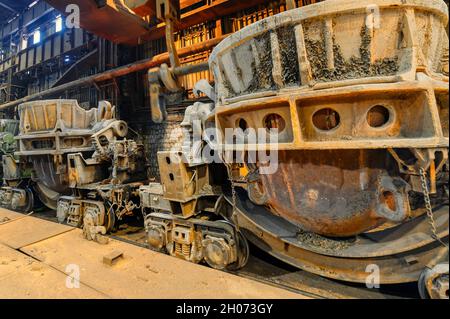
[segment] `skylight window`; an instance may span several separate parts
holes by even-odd
[[[34,1],[30,4],[29,4],[28,8],[32,8],[34,6],[38,3],[38,0],[37,0],[35,1]]]
[[[55,19],[55,32],[60,32],[62,29],[62,18],[63,17],[59,16]]]
[[[26,49],[28,45],[28,38],[26,37],[22,37],[20,45],[20,48],[18,49],[22,50]]]
[[[41,33],[39,29],[37,29],[33,34],[33,44],[36,44],[40,42],[41,40]]]

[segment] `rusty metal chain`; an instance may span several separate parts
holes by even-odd
[[[439,241],[442,245],[448,248],[448,245],[441,240],[438,236],[437,234],[437,230],[435,222],[428,188],[426,172],[425,172],[424,168],[420,167],[419,172],[421,181],[421,185],[424,197],[426,211],[429,221],[430,227],[431,225],[432,236],[435,240]]]
[[[237,205],[236,204],[236,194],[235,185],[232,174],[232,164],[226,164],[227,169],[228,173],[228,178],[231,186],[232,198],[232,214],[231,218],[233,221],[235,225],[236,229],[240,230],[239,229],[239,226],[237,221],[236,210]]]

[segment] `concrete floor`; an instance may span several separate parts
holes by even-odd
[[[173,298],[177,299],[200,298],[226,299],[233,298],[254,298],[259,299],[282,298],[308,298],[304,296],[255,281],[187,262],[143,248],[112,239],[105,246],[83,239],[81,230],[9,211],[0,208],[0,298]],[[103,263],[103,257],[113,252],[120,252],[124,254],[113,266]],[[79,274],[79,285],[67,274]]]

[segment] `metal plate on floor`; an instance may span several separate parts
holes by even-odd
[[[26,215],[12,211],[8,210],[9,209],[0,208],[0,225],[5,224],[14,220],[15,220],[26,217]]]
[[[59,270],[64,271],[69,264],[76,264],[80,270],[80,281],[85,284],[114,298],[181,298],[185,299],[194,298],[218,298],[222,299],[239,298],[306,298],[301,295],[252,280],[240,277],[204,266],[198,265],[146,249],[111,239],[108,244],[104,245],[83,239],[81,230],[76,229],[70,232],[21,248],[23,252]],[[103,262],[104,257],[114,252],[122,252],[121,257],[110,265]]]
[[[4,224],[0,224],[0,242],[12,248],[17,249],[66,232],[73,230],[73,228],[65,225],[55,223],[32,217],[27,216]]]
[[[4,245],[0,244],[0,299],[31,298],[59,299],[88,298],[107,298],[107,296],[84,285],[85,284],[73,285],[71,280],[67,281],[67,275],[63,273],[29,257],[24,254]]]

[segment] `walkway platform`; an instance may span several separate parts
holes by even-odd
[[[13,212],[0,208],[0,298],[116,298],[120,299],[129,298],[143,299],[164,298],[187,299],[198,298],[229,299],[234,298],[259,299],[308,298],[302,295],[275,287],[256,281],[191,263],[137,246],[112,239],[105,246],[82,238],[82,230]],[[104,261],[105,257],[115,253],[122,254],[112,265]],[[79,273],[79,284],[70,277]]]

